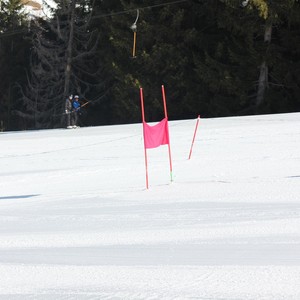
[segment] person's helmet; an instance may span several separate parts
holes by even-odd
[[[70,99],[73,98],[73,95],[70,95],[69,97]]]
[[[76,99],[80,97],[77,95],[76,94],[74,98],[76,98]]]

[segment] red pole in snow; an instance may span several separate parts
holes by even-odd
[[[147,190],[149,188],[148,181],[148,165],[147,156],[147,152],[145,144],[145,136],[144,139],[144,149],[145,161],[146,177],[146,186]],[[144,108],[144,103],[143,94],[143,90],[144,89],[140,88],[140,92],[141,106],[142,114],[143,130],[144,128],[145,121]]]
[[[196,133],[197,131],[200,118],[200,115],[198,115],[197,121],[195,129],[193,138],[191,147],[190,151],[189,156],[188,160],[189,159],[191,158],[192,150],[194,143],[196,135]]]
[[[173,181],[172,166],[171,152],[170,141],[169,135],[168,118],[167,112],[166,99],[164,85],[162,85],[162,92],[164,107],[165,117],[167,120],[167,126],[168,142],[169,140],[168,144],[169,160],[170,168],[170,172],[171,182]]]

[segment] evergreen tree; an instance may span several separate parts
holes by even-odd
[[[100,34],[100,38],[97,55],[102,67],[102,75],[105,80],[104,82],[106,90],[106,94],[99,102],[95,103],[93,114],[97,113],[100,117],[100,124],[111,124],[132,122],[138,120],[139,112],[139,105],[135,96],[138,90],[132,88],[133,74],[133,60],[131,56],[132,48],[132,33],[130,27],[136,17],[136,10],[126,12],[126,8],[120,0],[114,0],[107,2],[103,1],[95,3],[95,10],[93,21],[93,26],[99,28]]]
[[[167,97],[181,99],[180,95],[186,91],[184,84],[184,69],[188,69],[186,62],[186,49],[184,45],[184,34],[181,30],[181,24],[184,7],[169,7],[158,2],[150,5],[148,1],[115,1],[114,10],[108,6],[106,12],[112,15],[108,18],[99,19],[99,27],[104,28],[101,32],[108,32],[105,44],[110,51],[101,52],[105,61],[107,61],[107,77],[111,79],[110,100],[109,104],[111,120],[112,123],[118,123],[137,122],[141,120],[141,115],[139,93],[139,86],[144,88],[146,115],[149,121],[155,121],[163,117],[161,87],[162,83],[166,85]],[[137,13],[139,7],[139,17],[137,24],[136,58],[132,58],[134,34],[130,28],[136,19]],[[173,105],[178,112],[183,108]],[[99,11],[105,6],[99,5]],[[169,91],[175,94],[170,95]]]
[[[296,0],[287,0],[283,1],[277,0],[270,1],[262,0],[244,0],[242,5],[245,16],[257,12],[259,19],[257,23],[252,26],[258,28],[263,28],[263,30],[257,32],[258,41],[255,48],[258,54],[260,61],[259,74],[257,84],[257,90],[255,100],[255,108],[254,112],[281,112],[295,110],[298,104],[293,99],[298,99],[297,95],[290,98],[286,92],[290,83],[281,79],[286,78],[287,72],[290,73],[286,68],[290,65],[287,45],[284,41],[288,35],[289,39],[293,35],[296,41],[298,32],[289,30],[299,25],[299,2]],[[233,0],[226,0],[226,5],[233,5],[237,2]],[[296,78],[295,86],[299,86],[299,82]],[[291,72],[295,67],[290,67]]]
[[[12,113],[16,106],[16,100],[19,96],[17,85],[25,79],[25,69],[27,64],[26,60],[27,56],[27,50],[29,46],[27,42],[24,38],[27,32],[27,26],[26,17],[22,12],[23,6],[20,0],[9,0],[1,2],[0,17],[0,87],[1,95],[0,118],[0,127],[7,130],[17,128],[15,116]]]
[[[101,90],[101,82],[99,83],[100,76],[98,72],[98,66],[94,62],[94,58],[97,42],[97,33],[89,28],[89,22],[92,10],[91,4],[87,1],[71,0],[73,1],[57,1],[57,8],[51,20],[38,20],[32,25],[34,51],[32,56],[30,77],[27,88],[24,92],[23,99],[26,107],[26,111],[18,111],[21,116],[32,121],[33,128],[51,128],[61,126],[63,121],[63,115],[65,100],[69,94],[79,94],[82,99],[89,98],[92,93],[99,93]]]

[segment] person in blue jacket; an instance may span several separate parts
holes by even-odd
[[[72,103],[72,122],[71,122],[73,127],[78,127],[77,122],[78,124],[78,115],[80,112],[80,107],[81,105],[79,101],[79,96],[77,95],[75,95]]]

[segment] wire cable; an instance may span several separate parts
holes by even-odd
[[[175,4],[184,2],[188,2],[190,0],[178,0],[176,1],[168,2],[154,5],[137,8],[125,10],[117,12],[105,14],[100,15],[91,17],[94,18],[100,18],[112,16],[123,14],[135,11],[138,9],[139,10],[149,9],[152,8],[165,6]]]
[[[102,18],[107,17],[124,14],[135,11],[140,10],[148,9],[158,7],[166,6],[175,4],[180,3],[187,2],[190,0],[178,0],[176,1],[168,2],[154,5],[142,7],[140,8],[135,8],[112,13],[104,14],[96,16],[92,16],[92,19]],[[28,32],[28,30],[26,29],[23,29],[19,30],[3,32],[0,32],[0,38],[2,38],[8,36],[9,36],[20,33]]]

